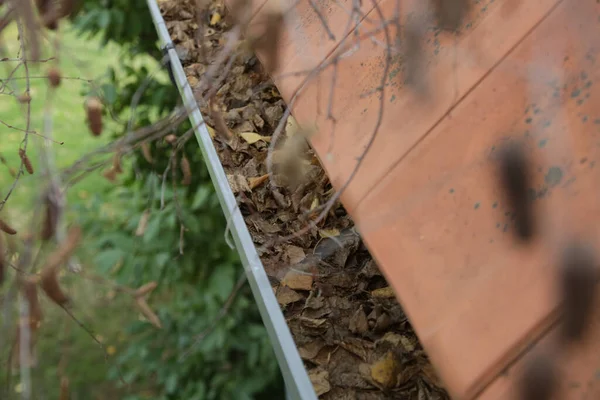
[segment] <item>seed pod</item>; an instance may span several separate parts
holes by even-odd
[[[148,163],[153,164],[154,162],[153,158],[152,157],[150,147],[148,143],[149,142],[144,142],[141,144],[142,152],[143,156]]]
[[[64,375],[61,379],[60,386],[60,393],[59,400],[69,400],[69,379],[65,376]]]
[[[160,320],[156,314],[152,310],[149,306],[146,301],[143,297],[136,297],[136,304],[141,312],[148,320],[152,324],[159,329],[163,328],[162,327]]]
[[[48,195],[46,195],[45,200],[45,215],[40,236],[43,241],[47,241],[54,237],[58,220],[58,216],[59,210],[57,205],[52,201]]]
[[[32,100],[31,99],[30,95],[26,92],[24,93],[23,93],[17,97],[18,101],[22,104],[28,103]]]
[[[567,341],[575,341],[581,339],[590,321],[591,317],[592,309],[596,295],[599,274],[597,261],[592,249],[587,248],[578,243],[572,243],[564,250],[560,270],[560,280],[564,314],[562,324],[563,332],[563,338]]]
[[[103,176],[108,180],[113,183],[116,181],[117,175],[117,174],[114,168],[111,167],[111,168],[104,171]]]
[[[78,244],[81,238],[81,229],[78,227],[72,227],[69,231],[66,238],[56,250],[52,253],[49,256],[43,269],[57,269],[61,265],[65,263],[71,256]]]
[[[190,185],[191,181],[191,169],[189,161],[185,155],[183,155],[180,166],[183,174],[183,178],[182,183],[184,185]]]
[[[141,297],[153,291],[157,286],[157,282],[153,281],[150,282],[145,284],[138,288],[135,292],[135,297]]]
[[[5,253],[4,244],[2,236],[0,236],[0,288],[4,282],[5,278],[5,270],[6,266]]]
[[[41,273],[41,286],[43,290],[50,299],[58,305],[62,307],[67,305],[69,301],[69,298],[59,285],[57,274],[58,276],[58,268],[45,268]]]
[[[122,170],[121,161],[121,156],[120,152],[118,152],[114,155],[113,160],[113,165],[112,167],[117,174],[119,174],[123,172]]]
[[[523,241],[528,241],[532,239],[535,233],[535,226],[533,204],[528,197],[528,189],[531,184],[531,168],[526,156],[524,149],[521,145],[513,144],[503,150],[500,156],[500,185],[505,194],[507,201],[515,216],[516,236]]]
[[[49,69],[48,74],[48,80],[50,84],[51,87],[55,88],[59,86],[61,82],[61,75],[59,69],[55,67],[53,67]]]
[[[177,136],[172,134],[168,134],[170,135],[165,136],[165,141],[170,144],[174,144],[177,140]]]
[[[135,233],[136,236],[143,236],[145,232],[149,218],[150,214],[149,210],[145,210],[140,219]]]
[[[39,302],[37,287],[38,283],[38,278],[34,276],[30,276],[22,279],[21,282],[21,290],[24,297],[27,301],[29,309],[30,330],[36,330],[41,322],[43,316],[41,306]]]
[[[10,235],[14,235],[18,232],[10,226],[4,221],[1,218],[0,221],[0,230]]]
[[[102,104],[98,98],[92,97],[86,103],[86,108],[88,124],[90,129],[94,136],[99,136],[102,132],[103,128],[102,117]]]
[[[26,169],[29,174],[33,174],[34,172],[34,170],[31,162],[27,155],[23,149],[19,149],[19,155]]]

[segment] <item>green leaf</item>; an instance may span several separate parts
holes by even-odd
[[[102,251],[96,254],[95,259],[95,264],[98,269],[103,272],[107,273],[114,267],[116,263],[120,261],[125,254],[121,249],[116,248]]]
[[[111,14],[109,10],[105,9],[100,11],[98,16],[98,20],[97,22],[99,27],[103,29],[107,28],[111,21]]]

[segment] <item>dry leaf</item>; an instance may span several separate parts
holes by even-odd
[[[211,127],[207,124],[206,123],[206,127],[209,134],[212,139],[214,139],[216,135],[215,133],[215,129]]]
[[[267,181],[269,177],[269,174],[266,174],[259,177],[252,177],[248,178],[249,188],[252,190],[259,186],[263,183]]]
[[[265,142],[270,142],[271,137],[263,136],[262,135],[252,132],[243,132],[239,134],[247,143],[252,144],[253,144],[261,140]]]
[[[284,285],[280,285],[276,291],[276,298],[279,304],[283,306],[302,300],[303,296],[288,287]]]
[[[222,16],[217,12],[215,12],[212,16],[210,20],[210,25],[213,26],[220,22],[222,18]]]
[[[280,284],[287,286],[292,289],[310,291],[312,287],[313,281],[312,276],[307,274],[303,274],[293,271],[289,271],[282,280]]]
[[[319,234],[322,238],[326,238],[335,237],[340,235],[340,231],[337,229],[322,229],[324,230],[319,230]]]
[[[367,332],[369,328],[367,317],[362,305],[356,311],[350,319],[349,324],[349,330],[354,333],[363,334]]]
[[[233,192],[233,193],[246,192],[250,192],[251,190],[246,179],[243,175],[237,174],[235,175],[226,175],[231,188]]]
[[[397,385],[397,378],[400,367],[398,360],[390,350],[386,354],[377,361],[371,365],[371,377],[373,380],[384,388],[389,389]]]
[[[317,356],[321,350],[325,345],[324,341],[317,339],[299,348],[298,350],[301,357],[306,360],[312,360],[317,357]]]
[[[183,155],[180,166],[182,171],[183,177],[182,184],[187,186],[191,184],[191,168],[190,163],[186,156],[184,155]]]
[[[388,286],[383,288],[373,290],[371,293],[372,297],[377,298],[394,298],[395,294],[392,288]]]
[[[329,381],[329,372],[321,368],[315,368],[309,372],[309,377],[314,389],[317,396],[320,396],[330,391],[331,387]]]
[[[291,245],[290,245],[286,247],[284,255],[292,265],[297,264],[303,260],[306,256],[303,249],[299,247]]]

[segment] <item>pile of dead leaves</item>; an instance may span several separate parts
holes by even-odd
[[[310,213],[328,200],[333,193],[331,184],[295,122],[290,118],[273,156],[273,175],[268,174],[266,162],[271,136],[284,114],[285,102],[253,54],[237,53],[229,73],[210,102],[199,101],[224,168],[254,241],[262,249],[261,258],[317,393],[322,399],[448,399],[395,297],[353,227],[353,223],[340,204],[314,229],[283,244],[268,245],[274,237],[287,236],[302,229],[316,213]],[[227,41],[226,33],[231,27],[223,3],[218,1],[206,2],[205,8],[198,8],[195,0],[167,0],[159,3],[168,28],[192,88],[199,98],[206,95],[209,85],[201,82]]]

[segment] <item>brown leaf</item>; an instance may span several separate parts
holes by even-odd
[[[270,142],[271,137],[263,136],[254,132],[243,132],[239,134],[248,144],[253,144],[259,141]]]
[[[303,296],[288,287],[284,285],[280,285],[276,291],[276,298],[279,304],[283,306],[302,300]]]
[[[153,325],[159,329],[163,328],[162,327],[160,320],[156,314],[152,310],[146,302],[145,298],[141,297],[136,297],[136,304],[140,311],[149,322]]]
[[[252,190],[259,186],[265,182],[268,181],[269,175],[270,174],[264,174],[264,175],[257,177],[252,177],[248,178],[249,188]]]
[[[330,391],[331,387],[329,381],[329,372],[324,369],[319,367],[309,371],[309,377],[314,389],[317,396],[320,396]]]
[[[310,342],[303,346],[298,349],[300,355],[303,359],[311,361],[316,358],[320,351],[325,345],[324,341],[320,339],[317,339],[311,342]]]
[[[284,255],[288,261],[289,263],[293,265],[301,262],[306,256],[303,249],[299,247],[291,245],[287,245],[285,249]]]
[[[308,274],[304,274],[297,272],[293,271],[289,271],[282,280],[280,283],[292,289],[309,291],[312,288],[313,280],[312,276]]]
[[[356,311],[350,319],[349,324],[349,330],[354,333],[363,334],[367,332],[369,328],[367,317],[362,305]]]
[[[228,181],[233,192],[234,193],[246,192],[250,192],[251,190],[248,184],[248,182],[244,176],[239,174],[234,174],[236,175],[226,175]]]
[[[215,125],[214,129],[216,133],[226,140],[230,140],[233,136],[230,131],[226,124],[222,114],[219,109],[218,106],[214,100],[209,100],[209,115],[213,121]]]

